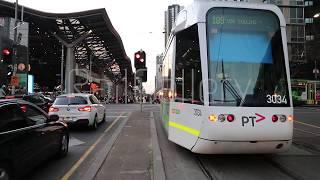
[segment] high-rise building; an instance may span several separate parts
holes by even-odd
[[[267,3],[271,3],[277,5],[281,10],[285,17],[286,22],[287,26],[287,33],[288,47],[289,61],[292,63],[305,63],[306,61],[305,42],[305,33],[304,10],[304,0],[265,0],[262,2]]]
[[[320,65],[320,50],[319,52],[320,46],[320,1],[318,0],[313,0],[315,1],[310,0],[306,0],[305,3],[305,9],[306,37],[305,35],[306,41],[306,58],[308,62],[313,63]]]
[[[175,4],[168,6],[168,10],[166,11],[165,12],[165,46],[167,43],[167,41],[170,35],[171,31],[171,30],[174,26],[174,23],[178,14],[183,8],[182,6]]]

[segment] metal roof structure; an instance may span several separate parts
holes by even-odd
[[[133,75],[131,62],[125,51],[121,38],[113,26],[109,18],[105,9],[98,9],[80,12],[59,14],[53,13],[48,13],[24,7],[24,18],[23,20],[29,23],[29,44],[30,58],[39,57],[52,58],[53,63],[60,64],[56,59],[61,59],[61,43],[53,35],[57,35],[65,41],[69,43],[80,37],[85,33],[90,32],[89,36],[83,40],[80,44],[75,47],[75,59],[80,68],[89,68],[89,59],[92,54],[93,56],[93,71],[98,73],[103,72],[115,83],[122,79],[127,74],[129,81]],[[0,17],[14,17],[15,9],[15,5],[16,4],[0,0]],[[21,15],[21,6],[19,6],[19,18]]]

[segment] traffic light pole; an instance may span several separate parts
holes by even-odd
[[[142,108],[143,110],[142,105],[142,80],[140,80],[140,108],[142,113]]]

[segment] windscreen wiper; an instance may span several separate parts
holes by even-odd
[[[224,101],[226,98],[225,90],[227,90],[233,97],[236,101],[238,106],[241,104],[242,100],[242,98],[230,82],[225,76],[224,66],[224,62],[223,59],[221,59],[222,63],[222,76],[223,76],[221,81],[223,86],[223,89]]]

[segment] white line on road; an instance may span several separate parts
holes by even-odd
[[[296,123],[297,123],[307,126],[315,128],[320,129],[320,127],[315,125],[310,124],[298,121],[293,121]]]
[[[71,137],[69,141],[69,147],[77,146],[86,143],[76,138],[72,137]]]
[[[93,150],[96,146],[102,139],[105,134],[102,134],[95,142],[81,157],[72,167],[61,179],[62,180],[68,180],[73,174],[82,163]],[[119,117],[115,119],[112,123],[104,132],[108,132],[116,123],[121,117]],[[120,116],[121,116],[125,113],[121,113]]]
[[[107,118],[118,118],[116,117],[125,118],[129,116],[127,116],[104,116]]]
[[[316,136],[320,136],[320,134],[316,133],[309,132],[298,128],[294,128],[295,130],[306,133],[311,134]]]

